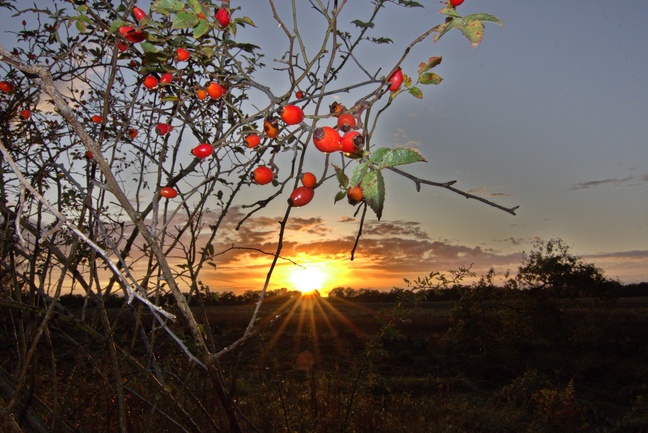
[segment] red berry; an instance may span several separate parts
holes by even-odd
[[[31,115],[31,111],[27,109],[23,109],[19,114],[19,115],[22,119],[27,120],[29,119]]]
[[[338,132],[334,129],[327,126],[316,128],[313,134],[313,141],[317,149],[323,152],[327,153],[334,152],[340,150],[340,144],[341,138]]]
[[[137,30],[131,26],[122,26],[119,30],[122,35],[129,41],[133,43],[143,42],[146,38],[146,33],[141,30]]]
[[[219,84],[215,82],[210,82],[206,90],[208,95],[211,97],[209,98],[216,100],[222,97],[222,96],[225,92],[225,88]]]
[[[212,155],[214,150],[212,146],[210,144],[204,143],[203,143],[192,149],[192,154],[197,157],[202,159]]]
[[[460,5],[465,1],[463,0],[450,0],[450,4],[454,7],[456,7]]]
[[[247,144],[247,147],[251,149],[257,147],[260,143],[261,139],[259,135],[255,133],[253,133],[245,136],[245,140]]]
[[[304,95],[303,91],[299,90],[297,92],[296,90],[295,97],[298,99],[303,99]]]
[[[283,121],[288,125],[293,125],[301,123],[304,119],[304,114],[303,110],[299,107],[294,105],[288,105],[280,108],[280,115]]]
[[[165,84],[169,84],[173,81],[173,77],[172,73],[167,72],[162,75],[159,81],[160,83]]]
[[[203,100],[206,99],[207,95],[207,91],[205,89],[201,88],[200,88],[196,90],[196,95],[199,100]]]
[[[230,23],[231,18],[230,14],[228,10],[224,8],[220,8],[215,12],[215,17],[221,28],[223,28],[227,27]]]
[[[93,153],[89,150],[85,152],[85,158],[88,159],[93,159]]]
[[[161,123],[157,125],[155,129],[156,133],[160,135],[165,135],[169,133],[172,129],[172,126],[168,124],[165,124]]]
[[[364,144],[364,138],[362,134],[358,131],[348,131],[342,138],[340,144],[340,149],[343,153],[348,154],[352,154],[356,152],[361,149]]]
[[[390,77],[388,80],[389,85],[390,83],[389,90],[392,91],[397,91],[400,87],[403,81],[403,74],[401,69],[400,67],[396,69],[396,70]]]
[[[136,129],[132,128],[131,128],[127,131],[127,135],[132,139],[136,138],[138,136],[138,132]]]
[[[178,195],[177,191],[173,188],[168,186],[160,189],[160,195],[165,198],[170,199],[174,198]]]
[[[274,175],[273,171],[269,167],[265,166],[259,166],[254,170],[253,174],[253,178],[256,183],[260,185],[264,185],[273,181]]]
[[[91,117],[91,121],[94,123],[102,123],[103,121],[103,117],[99,115],[94,115]]]
[[[149,76],[146,76],[143,82],[143,85],[147,88],[152,90],[156,88],[158,85],[158,80],[155,76],[151,75],[147,75]]]
[[[264,131],[267,136],[271,138],[275,138],[278,136],[279,132],[279,126],[277,118],[273,117],[269,117],[264,119]]]
[[[0,81],[0,91],[7,93],[11,92],[14,88],[15,87],[13,83],[6,81]]]
[[[129,48],[129,44],[126,42],[120,40],[120,41],[117,42],[117,48],[120,50],[118,51],[124,52]]]
[[[312,173],[310,172],[306,172],[302,174],[301,178],[301,182],[304,187],[309,188],[314,188],[317,182],[316,176]]]
[[[314,196],[314,189],[305,187],[306,186],[302,186],[296,188],[291,194],[289,200],[290,205],[297,207],[303,206],[308,204],[312,200]]]
[[[138,7],[134,7],[133,10],[133,14],[135,18],[139,21],[140,21],[146,17],[146,13],[141,9]]]
[[[344,113],[339,115],[337,123],[338,129],[344,132],[346,132],[356,127],[356,119],[352,114],[348,113]]]
[[[178,48],[176,51],[176,59],[179,61],[187,61],[190,57],[190,53],[184,48]]]
[[[347,189],[347,199],[350,205],[355,205],[358,203],[363,200],[363,195],[362,190],[360,186],[354,186],[356,187],[351,187]]]

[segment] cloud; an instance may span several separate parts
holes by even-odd
[[[571,186],[568,190],[577,190],[593,188],[604,186],[624,187],[629,186],[637,186],[648,183],[648,173],[638,176],[634,175],[621,178],[613,178],[581,182]]]
[[[491,192],[490,187],[486,186],[482,186],[478,188],[473,188],[467,191],[470,194],[488,197],[509,197],[510,195],[511,194],[500,192]]]

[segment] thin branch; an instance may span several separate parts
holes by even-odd
[[[515,211],[520,207],[518,206],[510,207],[506,207],[479,196],[474,195],[454,187],[453,186],[457,181],[455,180],[441,183],[422,179],[394,167],[387,167],[392,171],[402,176],[411,180],[415,183],[417,192],[420,192],[421,186],[423,184],[444,188],[455,193],[463,196],[468,199],[473,199],[479,201],[488,205],[504,211],[512,215],[516,215]]]

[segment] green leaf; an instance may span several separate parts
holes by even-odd
[[[419,75],[420,75],[429,70],[440,64],[442,60],[442,57],[438,56],[436,57],[430,57],[426,63],[420,63],[418,71]]]
[[[437,74],[428,72],[423,74],[419,77],[419,82],[424,85],[428,85],[432,84],[436,85],[440,84],[443,79],[438,75]]]
[[[371,154],[369,159],[371,163],[375,165],[381,165],[385,155],[391,151],[391,149],[386,147],[382,147],[382,148],[375,149]]]
[[[389,152],[385,154],[381,162],[381,168],[392,167],[400,165],[410,164],[416,162],[427,162],[423,157],[418,150],[411,148],[395,148],[389,150]]]
[[[424,7],[423,5],[415,1],[407,0],[398,0],[398,3],[403,6],[406,7]]]
[[[349,179],[341,168],[335,165],[333,165],[334,169],[335,170],[337,179],[340,185],[341,186],[346,189],[347,188],[348,188]]]
[[[334,203],[336,203],[341,200],[345,198],[347,195],[346,191],[338,191],[335,196],[334,201]]]
[[[202,5],[200,1],[198,0],[188,0],[187,3],[191,9],[192,10],[197,14],[202,12],[203,13],[204,13]]]
[[[482,39],[484,34],[484,26],[482,22],[478,20],[467,21],[469,22],[464,21],[464,24],[457,26],[457,27],[469,40],[474,48],[478,46]]]
[[[457,18],[453,18],[453,19],[449,21],[439,25],[435,27],[434,31],[435,35],[433,39],[435,43],[443,36],[447,33],[452,29],[456,27],[461,20]]]
[[[367,39],[374,43],[379,44],[386,44],[393,43],[393,40],[389,38],[384,37],[372,38],[374,37]]]
[[[199,19],[199,21],[197,25],[193,28],[193,35],[195,39],[198,39],[204,35],[209,32],[211,26],[210,25],[207,20],[203,19]]]
[[[421,99],[423,98],[423,94],[421,90],[417,87],[413,87],[409,89],[410,94],[411,94],[419,99]]]
[[[366,174],[362,180],[362,189],[364,200],[375,213],[378,220],[381,218],[383,210],[385,198],[385,183],[381,171],[371,171]]]
[[[156,47],[152,44],[149,42],[144,42],[140,43],[140,46],[145,53],[152,54],[156,54],[158,51]]]
[[[249,25],[253,27],[257,27],[256,25],[252,19],[246,16],[240,18],[236,18],[234,21],[238,24]]]
[[[77,30],[81,33],[84,33],[86,30],[86,26],[84,22],[82,20],[78,19],[77,19],[75,23],[75,26]]]
[[[180,0],[157,0],[152,4],[151,9],[154,11],[163,14],[168,14],[181,11],[183,10],[184,6],[183,2]]]
[[[471,14],[464,17],[464,20],[470,20],[468,21],[476,20],[484,22],[491,22],[503,27],[503,23],[495,16],[490,14],[484,13],[477,13],[475,14]]]
[[[191,11],[181,11],[176,14],[173,20],[173,28],[178,29],[182,29],[191,28],[197,25],[199,20],[195,12]]]
[[[357,19],[351,22],[351,23],[356,25],[357,27],[364,28],[374,28],[375,24],[371,22],[364,22],[360,20]]]
[[[168,95],[163,97],[160,99],[164,102],[175,102],[179,100],[179,98],[175,95]]]
[[[461,17],[457,11],[456,8],[452,7],[445,7],[447,8],[442,8],[439,12],[439,14],[446,15],[452,17]]]
[[[369,166],[368,162],[364,162],[357,165],[354,170],[350,179],[349,186],[357,186],[363,179],[367,173]]]

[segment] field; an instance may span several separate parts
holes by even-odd
[[[305,296],[298,298],[274,299],[263,306],[258,334],[220,360],[220,370],[237,409],[242,431],[247,432],[599,432],[648,433],[648,298],[627,298],[614,301],[537,299],[533,298],[489,299],[468,296],[460,302],[422,302],[417,304],[365,303]],[[120,355],[129,432],[231,432],[211,382],[160,330],[153,331],[149,316],[142,314],[139,321],[130,309],[111,309],[109,315],[115,326],[115,343],[130,353]],[[55,411],[59,428],[47,431],[84,432],[117,432],[115,397],[107,378],[113,373],[103,343],[89,340],[80,344],[79,330],[57,321],[58,330],[50,336],[56,367],[56,392],[51,387],[52,378],[47,372],[53,362],[44,351],[30,384],[39,402]],[[215,349],[228,346],[244,331],[254,305],[196,307],[197,317],[202,318],[206,336]],[[2,350],[4,375],[11,371],[12,351],[6,344]],[[146,332],[155,356],[148,356],[137,335]]]

